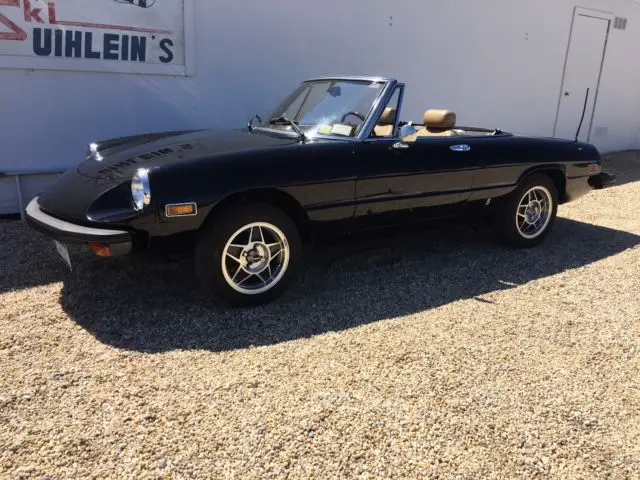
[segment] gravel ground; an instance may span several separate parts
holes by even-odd
[[[145,260],[101,260],[78,248],[71,252],[78,268],[67,274],[47,240],[16,221],[0,221],[0,478],[518,478],[640,478],[640,180],[640,154],[628,153],[609,161],[620,177],[619,185],[560,208],[555,231],[543,246],[529,251],[512,251],[494,243],[484,227],[475,225],[431,229],[363,246],[347,243],[317,252],[301,281],[276,304],[249,310],[231,310],[199,297],[189,262],[155,264]]]

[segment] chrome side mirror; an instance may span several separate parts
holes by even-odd
[[[409,136],[414,135],[417,131],[414,126],[410,124],[406,124],[401,127],[399,136],[402,138]]]

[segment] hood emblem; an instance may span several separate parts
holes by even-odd
[[[91,157],[95,160],[99,162],[103,160],[103,156],[99,153],[98,149],[99,145],[95,143],[91,143],[89,146],[89,150]]]

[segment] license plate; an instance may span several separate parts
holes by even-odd
[[[68,247],[64,244],[54,239],[54,243],[57,251],[60,256],[67,266],[68,266],[69,270],[72,270],[72,267],[70,257],[68,250]]]

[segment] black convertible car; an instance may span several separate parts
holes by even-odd
[[[613,177],[601,172],[601,159],[595,147],[578,141],[517,136],[503,131],[457,126],[454,111],[427,109],[421,122],[413,123],[400,120],[405,85],[393,79],[354,77],[334,77],[306,80],[269,115],[250,121],[246,129],[218,132],[200,130],[156,133],[102,141],[90,145],[83,163],[63,175],[56,185],[31,201],[26,209],[27,219],[34,228],[54,238],[58,252],[71,267],[66,243],[85,243],[99,256],[114,256],[142,250],[194,251],[196,271],[203,285],[225,301],[238,305],[259,304],[273,299],[284,290],[302,260],[302,245],[322,232],[332,234],[419,221],[464,213],[475,207],[486,213],[501,240],[518,247],[537,246],[552,229],[558,205],[614,182]]]

